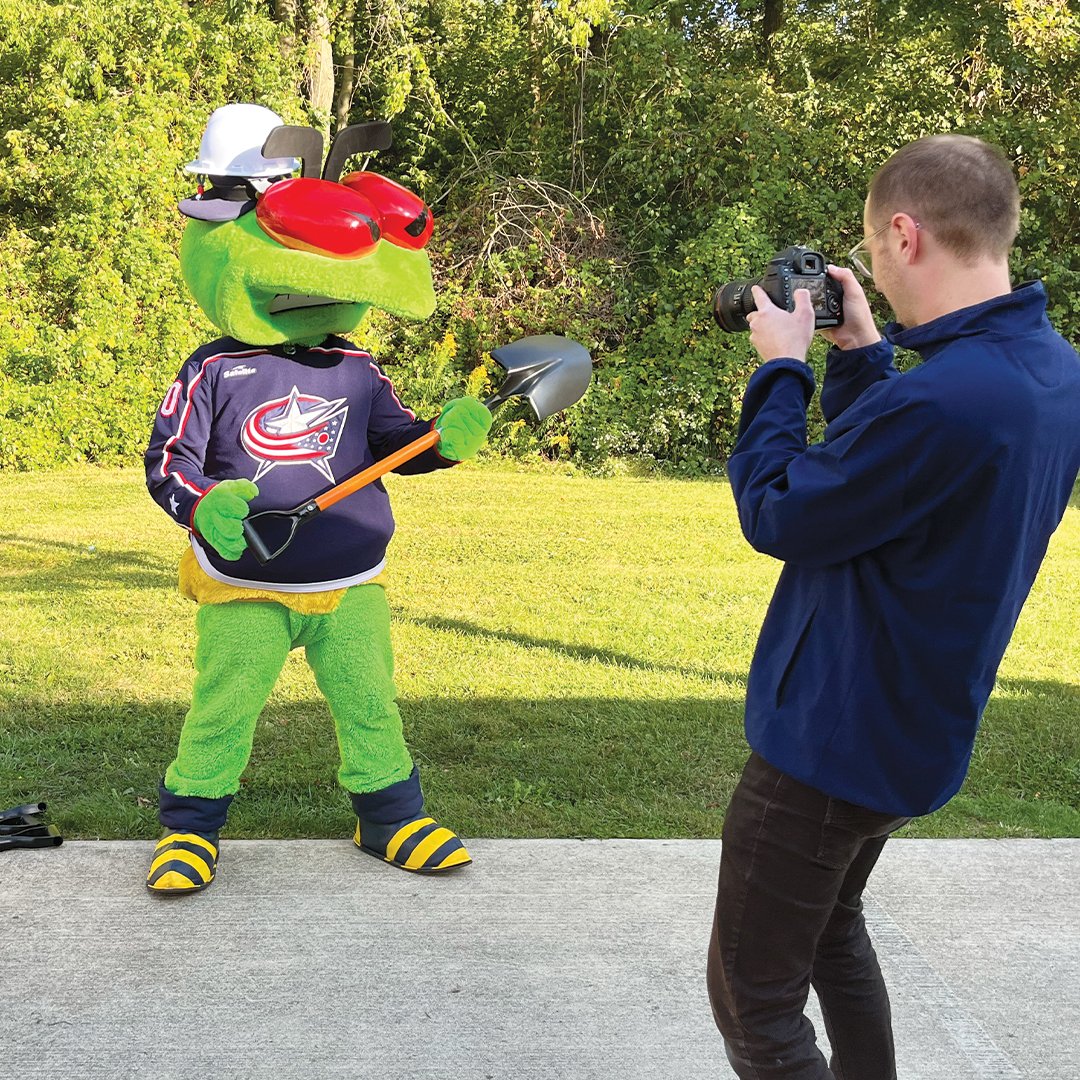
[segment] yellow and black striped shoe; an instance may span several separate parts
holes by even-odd
[[[358,820],[354,838],[355,845],[365,852],[403,869],[419,873],[437,873],[468,865],[472,861],[463,843],[451,830],[439,825],[432,817],[421,817],[411,820],[389,824],[379,824]]]
[[[169,831],[156,845],[146,884],[149,890],[163,894],[181,894],[202,890],[211,884],[215,875],[218,851],[218,833],[204,834],[191,832]]]

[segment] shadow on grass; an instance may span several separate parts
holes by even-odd
[[[745,687],[746,675],[713,670],[704,666],[690,667],[667,664],[607,649],[562,642],[555,639],[535,637],[510,631],[494,630],[476,623],[455,619],[413,615],[406,609],[395,607],[393,614],[394,621],[489,640],[512,643],[527,648],[543,649],[575,660],[600,662],[615,667],[633,670],[666,672],[694,678],[720,679],[732,685]]]
[[[1080,685],[1055,681],[1002,678],[985,711],[973,758],[971,789],[979,788],[984,774],[990,774],[1007,782],[1008,790],[1021,797],[1046,796],[1056,798],[1080,812]]]
[[[407,740],[420,769],[430,810],[467,836],[714,837],[746,756],[741,699],[570,697],[558,700],[494,696],[463,699],[434,696],[401,700]],[[0,713],[0,808],[42,798],[50,804],[50,817],[71,838],[152,838],[156,833],[157,782],[175,749],[187,700],[55,704],[44,695],[6,701]],[[967,782],[957,800],[908,831],[921,835],[1080,835],[1080,686],[1051,681],[1007,679],[988,707]],[[338,758],[331,720],[323,700],[316,697],[267,707],[258,723],[253,756],[229,820],[229,837],[346,837],[352,824],[347,800],[336,782]]]
[[[1050,680],[1002,678],[986,708],[965,783],[958,794],[944,807],[930,816],[916,819],[901,835],[928,837],[963,836],[1080,836],[1080,685]]]
[[[468,836],[623,836],[718,835],[721,815],[747,753],[742,733],[742,702],[685,698],[660,701],[580,697],[563,699],[431,697],[401,700],[406,737],[420,770],[429,808]],[[43,697],[8,702],[0,715],[0,808],[37,799],[48,801],[50,817],[72,838],[149,838],[157,834],[157,783],[175,750],[187,701],[52,704]],[[228,833],[234,837],[284,836],[339,837],[350,833],[350,807],[336,780],[338,757],[332,722],[323,700],[314,698],[267,707],[258,723],[253,756],[230,817]]]
[[[0,546],[4,553],[4,572],[0,574],[0,593],[55,590],[98,589],[109,584],[137,588],[168,588],[176,585],[176,569],[171,558],[163,558],[138,549],[126,550],[90,549],[85,545],[53,540],[22,537],[16,534],[0,534]],[[61,558],[49,564],[49,555]]]

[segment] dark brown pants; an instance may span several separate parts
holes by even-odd
[[[783,774],[753,753],[732,796],[724,826],[716,912],[708,955],[708,988],[714,1016],[733,1068],[742,1080],[896,1080],[890,1001],[862,915],[861,893],[890,833],[910,819],[879,813],[830,797]],[[803,1013],[811,983],[817,993],[833,1053],[828,1064],[817,1046],[813,1026]]]

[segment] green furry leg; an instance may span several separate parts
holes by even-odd
[[[396,704],[390,631],[390,615],[383,588],[378,585],[361,585],[350,588],[333,614],[321,617],[325,624],[306,644],[306,657],[334,718],[341,758],[338,780],[348,792],[363,793],[379,791],[410,776],[414,765],[404,742],[401,717]]]
[[[381,585],[361,585],[349,589],[333,614],[304,616],[273,602],[235,602],[201,605],[197,614],[196,677],[192,702],[182,730],[177,755],[165,774],[165,787],[174,794],[215,799],[235,793],[250,756],[256,722],[292,648],[302,646],[334,718],[341,755],[340,782],[351,793],[377,792],[412,775],[413,763],[404,742],[401,717],[395,702],[389,609]]]
[[[165,787],[173,794],[217,798],[238,792],[240,776],[249,760],[256,721],[281,671],[298,628],[292,624],[298,618],[280,603],[235,601],[230,603],[201,605],[196,616],[198,639],[195,656],[196,676],[192,702],[181,733],[177,755],[165,773]]]

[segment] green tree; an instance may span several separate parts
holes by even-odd
[[[723,281],[761,274],[768,255],[794,242],[810,243],[834,258],[860,237],[863,196],[872,171],[903,143],[923,135],[956,129],[998,142],[1015,162],[1025,205],[1013,272],[1046,281],[1053,318],[1067,335],[1080,335],[1077,174],[1080,156],[1080,25],[1075,0],[958,0],[946,9],[932,0],[664,0],[131,0],[85,7],[66,0],[0,0],[0,468],[80,459],[137,459],[160,395],[188,351],[214,333],[185,294],[175,257],[182,225],[173,205],[191,186],[179,167],[194,154],[208,112],[228,100],[259,100],[292,121],[333,128],[375,117],[394,121],[394,145],[371,164],[423,194],[439,219],[430,251],[438,285],[438,311],[422,326],[375,316],[362,332],[418,408],[491,378],[490,347],[524,333],[564,332],[583,340],[597,358],[597,385],[579,408],[533,432],[511,414],[500,418],[496,446],[599,463],[611,455],[637,455],[690,472],[718,468],[731,446],[741,389],[755,361],[745,335],[723,335],[711,323],[708,300]]]

